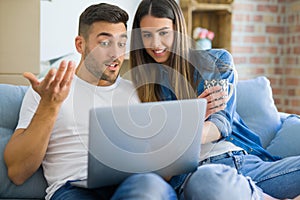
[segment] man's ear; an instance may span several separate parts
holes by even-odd
[[[77,36],[75,39],[75,46],[78,53],[82,54],[84,52],[85,46],[85,41],[83,37],[81,36]]]

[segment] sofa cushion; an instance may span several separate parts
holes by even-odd
[[[0,190],[0,199],[3,198],[44,198],[45,194],[45,190],[47,185],[42,172],[41,168],[30,178],[26,182],[20,186],[17,186],[11,182],[7,175],[7,170],[6,166],[4,162],[3,155],[4,149],[11,136],[13,133],[18,121],[19,115],[19,111],[21,106],[22,100],[27,88],[26,86],[17,86],[5,84],[0,84],[0,175],[1,179]]]
[[[281,126],[280,116],[274,103],[272,94],[272,90],[270,85],[270,81],[266,77],[262,76],[253,79],[247,80],[240,80],[237,85],[237,111],[248,127],[259,135],[261,139],[262,145],[265,149],[268,146]]]
[[[22,100],[27,88],[26,86],[18,86],[6,84],[0,84],[0,127],[4,127],[6,128],[13,129],[16,127],[18,120],[19,111],[21,106]]]
[[[275,137],[271,142],[267,149],[271,154],[276,155],[282,157],[286,157],[300,155],[300,147],[299,143],[300,139],[300,120],[299,116],[295,115],[289,115],[283,122],[282,126],[278,132],[277,133]]]

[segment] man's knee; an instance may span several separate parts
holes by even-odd
[[[151,188],[158,185],[165,185],[166,183],[163,178],[162,179],[159,175],[152,173],[146,173],[144,174],[137,174],[133,175],[130,177],[128,179],[137,183],[137,184],[141,184],[145,186],[146,187],[151,187]]]
[[[176,194],[172,187],[162,178],[158,175],[153,173],[148,173],[144,174],[137,174],[133,175],[127,179],[124,183],[130,185],[134,188],[139,188],[136,192],[138,191],[142,193],[146,196],[148,195],[153,199],[173,199],[170,197],[176,197]],[[149,199],[147,198],[142,198],[145,199]]]

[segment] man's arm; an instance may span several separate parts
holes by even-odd
[[[60,65],[57,71],[53,69],[50,70],[43,81],[39,82],[32,73],[24,73],[24,77],[29,80],[33,88],[41,97],[38,107],[29,125],[26,129],[17,129],[12,136],[5,149],[4,153],[4,157],[8,170],[8,175],[15,184],[19,185],[26,181],[39,167],[41,164],[46,152],[51,134],[53,128],[61,106],[66,97],[68,96],[75,69],[75,65],[72,61],[67,64],[64,60]]]

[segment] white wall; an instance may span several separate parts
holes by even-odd
[[[41,7],[40,16],[41,26],[40,57],[41,61],[45,61],[59,57],[67,54],[76,52],[74,40],[77,35],[78,27],[78,23],[79,17],[85,8],[92,4],[103,2],[117,5],[129,13],[129,17],[128,28],[132,27],[132,22],[133,16],[136,10],[140,0],[73,0],[53,0],[51,1],[41,1]]]

